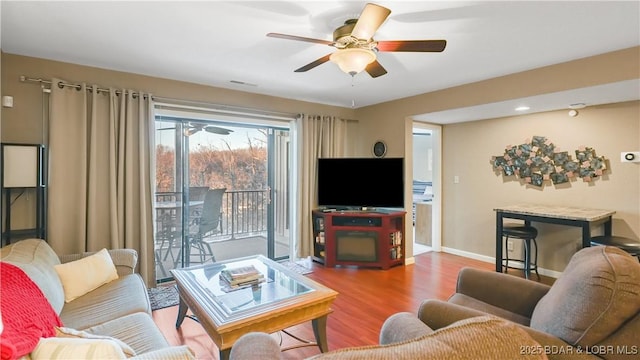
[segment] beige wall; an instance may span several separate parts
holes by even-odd
[[[442,182],[443,188],[442,244],[444,248],[476,254],[487,259],[495,256],[495,216],[492,209],[496,206],[522,201],[539,203],[584,206],[617,210],[614,220],[614,234],[640,238],[640,165],[619,163],[620,151],[640,150],[640,104],[636,102],[584,108],[576,118],[568,118],[566,111],[561,111],[448,125],[443,126]],[[407,143],[411,141],[412,116],[438,111],[626,80],[640,78],[640,47],[632,48],[434,92],[359,109],[356,115],[362,127],[361,153],[367,153],[369,145],[383,133],[391,154],[412,159],[411,148]],[[557,189],[550,185],[542,191],[523,186],[516,182],[503,183],[502,178],[494,175],[490,163],[491,155],[501,155],[505,145],[518,143],[534,135],[546,136],[566,150],[573,150],[580,145],[593,146],[599,155],[611,159],[612,173],[590,185],[575,181],[569,189]],[[580,233],[575,229],[554,226],[540,225],[540,266],[553,271],[562,271],[572,253],[577,249]],[[410,188],[411,170],[409,165],[406,174],[406,186]],[[453,184],[453,175],[460,176],[460,184]]]
[[[50,79],[56,77],[74,83],[84,82],[97,84],[106,87],[126,88],[148,92],[161,97],[246,107],[261,110],[291,113],[308,113],[332,115],[354,120],[355,113],[354,109],[329,106],[231,90],[165,79],[71,64],[4,53],[2,57],[2,87],[4,94],[14,96],[14,109],[3,109],[2,127],[3,131],[2,142],[38,143],[42,142],[42,94],[37,84],[20,82],[18,78],[22,75],[34,78]]]
[[[584,108],[577,118],[569,118],[564,111],[443,126],[443,247],[492,257],[494,253],[494,220],[493,207],[517,200],[545,203],[569,204],[616,209],[614,233],[638,238],[640,234],[640,165],[618,163],[619,152],[640,149],[640,115],[638,102]],[[412,97],[354,110],[216,88],[194,84],[7,54],[2,54],[2,93],[14,96],[14,109],[2,109],[2,142],[42,142],[42,95],[38,85],[19,82],[19,75],[47,78],[58,77],[73,82],[85,82],[151,92],[158,96],[293,113],[319,113],[360,120],[358,124],[350,124],[352,155],[371,156],[371,145],[377,140],[383,140],[388,144],[388,157],[406,157],[407,204],[411,204],[412,153],[411,116],[430,112],[625,80],[640,78],[640,47],[624,50]],[[594,147],[598,154],[611,159],[611,173],[591,186],[577,181],[566,189],[557,189],[551,186],[541,191],[512,182],[505,183],[493,173],[489,161],[492,155],[499,155],[507,143],[516,143],[534,135],[546,136],[568,151],[582,144]],[[553,226],[541,226],[541,267],[561,271],[577,245],[578,231]],[[460,175],[460,184],[451,184],[453,175]],[[408,221],[407,232],[412,229]]]
[[[246,107],[268,111],[291,113],[308,113],[339,116],[348,119],[355,119],[355,110],[348,108],[335,107],[268,96],[211,87],[202,85],[108,70],[4,53],[2,54],[1,83],[3,94],[14,96],[14,108],[1,108],[2,121],[0,129],[2,142],[27,143],[44,143],[42,118],[44,98],[39,84],[20,82],[20,75],[35,78],[49,79],[56,77],[74,83],[86,82],[104,87],[128,88],[149,92],[161,97]],[[35,205],[35,196],[22,196],[12,207],[12,229],[20,229],[34,227],[33,217]],[[357,123],[350,122],[350,128],[357,127]]]
[[[444,127],[443,143],[444,163],[443,180],[444,246],[488,256],[494,256],[495,228],[495,207],[517,203],[531,203],[589,207],[615,210],[613,229],[614,234],[636,238],[640,237],[640,192],[638,184],[640,165],[620,162],[620,152],[640,148],[640,101],[583,108],[578,117],[569,117],[566,110],[451,125]],[[610,172],[590,184],[579,180],[556,186],[551,185],[541,188],[506,179],[492,171],[490,160],[492,156],[502,155],[506,145],[518,145],[535,135],[545,136],[561,149],[572,153],[582,145],[594,148],[598,156],[604,156],[609,160]],[[571,255],[580,247],[581,232],[580,228],[543,224],[534,224],[539,230],[539,265],[543,268],[561,272]],[[453,184],[453,176],[459,176],[460,184]]]

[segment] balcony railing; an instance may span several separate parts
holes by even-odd
[[[242,237],[253,236],[267,231],[267,210],[269,198],[268,190],[232,190],[225,192],[222,203],[219,233],[214,234],[221,239],[233,239]],[[182,192],[160,192],[156,194],[156,202],[161,203],[174,202],[176,203],[182,201]],[[171,209],[163,208],[157,208],[157,215],[161,214],[165,215],[171,212],[174,218],[179,218],[180,214],[176,213],[179,207]]]
[[[267,231],[267,216],[268,194],[268,190],[233,190],[225,193],[223,200],[223,204],[221,220],[222,230],[221,234],[234,238],[237,236],[248,236]]]

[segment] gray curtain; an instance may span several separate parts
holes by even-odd
[[[300,193],[298,204],[297,224],[300,224],[296,236],[296,252],[298,257],[305,257],[313,255],[314,242],[312,228],[312,221],[311,210],[317,207],[317,158],[327,158],[344,157],[346,152],[347,126],[347,120],[331,116],[307,115],[302,115],[296,120],[296,125],[300,155],[298,159],[298,181]]]
[[[148,285],[155,283],[155,264],[153,246],[152,191],[153,102],[150,95],[128,90],[109,89],[108,93],[98,91],[97,87],[84,84],[78,89],[58,86],[61,80],[53,78],[50,98],[48,212],[48,242],[59,255],[103,249],[130,248],[138,251],[140,273]]]

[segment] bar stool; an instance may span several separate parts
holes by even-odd
[[[537,267],[538,248],[536,238],[538,233],[537,229],[531,226],[519,225],[504,225],[502,231],[502,236],[505,237],[505,257],[503,257],[505,273],[507,273],[509,268],[517,268],[509,266],[509,261],[515,261],[523,264],[525,278],[529,279],[531,270],[534,270],[539,280],[540,278]],[[524,250],[524,259],[509,259],[508,240],[511,238],[523,240]],[[535,249],[533,255],[533,263],[531,260],[531,245],[532,241]]]
[[[591,239],[591,246],[612,246],[617,247],[627,252],[631,255],[638,258],[640,262],[640,241],[629,238],[617,236],[596,236]]]

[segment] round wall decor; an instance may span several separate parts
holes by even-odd
[[[379,140],[374,143],[373,148],[373,152],[374,156],[379,158],[384,157],[387,151],[387,147],[385,143],[383,141]]]

